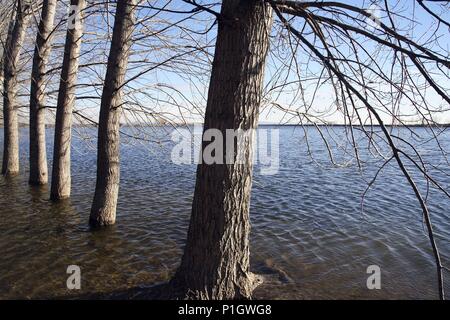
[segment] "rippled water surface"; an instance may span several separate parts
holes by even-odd
[[[309,157],[303,130],[295,127],[280,127],[280,167],[277,175],[261,175],[258,164],[255,171],[251,210],[252,229],[251,242],[251,263],[254,271],[265,274],[268,281],[255,292],[257,298],[285,299],[406,298],[437,299],[436,270],[428,239],[421,220],[421,211],[411,191],[393,163],[383,170],[364,201],[364,214],[361,210],[361,196],[382,162],[369,158],[360,172],[355,164],[342,167],[332,166],[318,134],[312,128],[308,134],[315,162]],[[132,288],[144,288],[169,280],[180,260],[186,234],[195,179],[195,165],[175,165],[170,160],[171,145],[141,142],[137,144],[124,141],[121,151],[121,185],[116,226],[97,232],[90,231],[87,224],[95,182],[95,140],[85,139],[94,129],[80,129],[84,134],[75,134],[73,146],[73,198],[57,205],[49,202],[49,188],[30,187],[27,183],[27,130],[22,128],[21,151],[22,175],[11,179],[0,178],[0,298],[61,298],[101,293],[108,297]],[[450,265],[450,223],[449,200],[431,188],[428,200],[444,262]],[[82,290],[77,292],[66,290],[66,267],[73,264],[80,266],[82,273]],[[382,290],[368,290],[366,268],[372,264],[380,265],[382,274]],[[442,168],[448,168],[437,155],[435,144],[427,143],[420,146],[427,161]],[[436,177],[446,189],[450,187],[448,172],[435,171]],[[440,136],[443,150],[450,151],[450,134],[446,132]],[[52,129],[48,129],[48,153],[51,160]],[[162,136],[169,137],[171,129],[166,128]],[[343,128],[335,128],[338,136],[343,133]],[[446,280],[446,288],[450,293],[450,281]],[[418,128],[417,133],[425,135],[425,130]],[[3,132],[0,132],[0,143],[3,144]]]

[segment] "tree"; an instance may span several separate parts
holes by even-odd
[[[71,0],[70,4],[74,11],[70,13],[65,43],[64,55],[58,94],[54,141],[53,164],[52,174],[51,193],[50,198],[55,201],[70,197],[71,189],[71,138],[72,116],[73,109],[75,102],[75,89],[79,65],[79,60],[82,38],[82,13],[85,8],[86,4],[85,0]]]
[[[10,9],[14,9],[14,4],[8,2],[5,6],[0,8],[0,17],[2,17],[0,24],[0,82],[3,86],[4,79],[3,75],[4,71],[4,67],[5,49],[6,45],[5,44],[7,36],[11,33],[14,26],[15,19],[15,15],[16,11]],[[3,121],[3,108],[2,112],[1,116]],[[1,101],[3,107],[3,101]],[[2,95],[3,97],[3,90]]]
[[[98,134],[97,175],[95,193],[90,215],[89,224],[94,227],[99,227],[114,224],[116,217],[116,209],[118,196],[120,176],[119,150],[120,138],[120,119],[122,100],[122,87],[125,81],[125,76],[131,44],[131,38],[134,25],[134,13],[136,2],[135,0],[118,0],[115,16],[112,39],[102,97],[101,101]]]
[[[252,291],[261,280],[250,272],[249,245],[250,222],[249,218],[250,196],[252,181],[252,156],[253,142],[251,138],[241,146],[245,162],[232,164],[224,158],[222,164],[199,164],[187,242],[181,264],[173,281],[174,285],[196,298],[209,299],[221,299],[250,298]],[[227,129],[256,130],[262,93],[265,63],[269,45],[269,36],[272,20],[272,11],[269,5],[257,0],[246,1],[232,0],[223,0],[222,5],[205,117],[204,132],[209,129],[218,129],[225,137]],[[203,150],[208,145],[203,143]],[[236,151],[233,158],[236,162]]]
[[[46,135],[45,131],[46,127],[45,120],[45,75],[48,60],[52,46],[51,41],[57,2],[56,0],[43,0],[42,5],[41,19],[38,28],[34,54],[31,78],[30,101],[30,153],[29,157],[30,165],[30,170],[29,183],[35,185],[48,184],[47,154],[46,156]]]
[[[9,33],[11,33],[13,26],[14,28],[15,16],[15,10],[11,10],[15,4],[6,3],[4,7],[0,7],[0,17],[2,18],[0,22],[0,79],[0,83],[3,84],[4,59],[5,45],[6,39]]]
[[[4,80],[3,84],[4,88],[3,96],[4,100],[3,105],[4,127],[4,147],[2,169],[2,174],[9,176],[18,174],[19,170],[19,127],[17,110],[18,106],[16,101],[17,95],[17,66],[26,32],[30,17],[30,5],[23,1],[17,0],[17,11],[14,26],[8,35],[4,52]]]

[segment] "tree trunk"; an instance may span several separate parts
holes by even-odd
[[[0,50],[0,83],[3,84],[4,79],[3,74],[4,76],[4,72],[5,52],[6,48],[5,48],[8,37],[12,32],[15,24],[16,16],[16,10],[12,10],[9,22],[5,21],[0,22],[0,29],[1,27],[0,36],[1,43]],[[8,28],[5,28],[7,24]]]
[[[17,108],[17,67],[30,16],[29,12],[30,6],[21,2],[23,1],[18,1],[17,6],[17,12],[13,29],[8,36],[5,50],[4,67],[4,94],[3,106],[4,124],[4,147],[2,169],[2,174],[9,176],[18,174],[19,170],[19,130]]]
[[[71,140],[72,112],[75,102],[75,88],[79,64],[79,57],[82,39],[82,13],[85,8],[86,4],[85,0],[71,0],[71,6],[77,6],[78,11],[70,14],[78,14],[77,23],[68,26],[65,43],[65,49],[58,95],[55,129],[52,176],[51,189],[51,200],[56,201],[70,197],[71,191]]]
[[[252,150],[253,142],[250,138],[243,148],[244,162],[240,164],[198,164],[197,177],[187,242],[181,264],[172,283],[190,298],[211,299],[229,299],[250,298],[254,288],[260,283],[261,279],[250,273],[249,252],[249,234],[250,230],[249,211],[252,180]],[[205,117],[204,130],[217,129],[226,137],[226,129],[256,129],[262,90],[265,64],[269,43],[269,34],[272,22],[272,11],[270,6],[259,0],[242,1],[238,0],[223,0],[222,7]],[[203,143],[203,151],[208,143]]]
[[[4,74],[5,50],[5,44],[7,40],[7,37],[11,34],[15,24],[15,21],[16,11],[12,11],[9,23],[5,22],[1,22],[0,26],[2,29],[0,32],[1,43],[0,50],[0,84],[3,84],[4,78],[3,76]],[[7,29],[5,26],[8,25]]]
[[[30,165],[30,170],[29,183],[35,185],[43,185],[48,183],[48,174],[46,148],[45,101],[45,76],[46,68],[51,49],[51,35],[53,28],[57,2],[56,0],[43,0],[42,6],[41,19],[38,28],[32,68],[30,96],[30,153],[29,157]]]
[[[89,221],[91,226],[96,227],[110,225],[115,223],[120,176],[119,150],[120,138],[119,134],[122,97],[122,90],[121,88],[124,83],[131,43],[131,37],[134,24],[134,11],[137,0],[118,0],[117,5],[111,46],[108,61],[107,69],[101,102],[98,135],[97,176],[95,194],[93,202]]]

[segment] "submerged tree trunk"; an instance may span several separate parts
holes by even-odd
[[[46,68],[51,49],[51,34],[53,29],[57,0],[43,0],[42,6],[41,19],[38,28],[35,47],[31,79],[30,100],[30,153],[29,157],[30,165],[30,170],[29,183],[35,185],[42,185],[48,183],[48,174],[46,148],[45,119],[45,76]]]
[[[65,49],[58,95],[55,129],[53,159],[51,190],[50,200],[56,201],[70,197],[71,191],[71,139],[72,113],[75,102],[75,88],[79,64],[79,57],[82,39],[82,13],[85,8],[86,4],[85,0],[71,0],[71,6],[76,9],[70,15],[69,23],[65,43]]]
[[[134,24],[134,11],[137,0],[118,0],[117,5],[113,33],[101,103],[98,134],[97,176],[95,194],[93,202],[89,221],[91,226],[96,227],[110,225],[115,223],[120,176],[119,151],[120,137],[119,133],[122,98],[122,87],[124,83],[131,43],[131,37]]]
[[[250,230],[249,211],[252,180],[252,139],[248,139],[243,148],[244,163],[240,164],[199,164],[187,242],[181,264],[172,282],[178,289],[182,289],[189,297],[205,299],[227,299],[250,298],[253,290],[262,280],[250,273],[249,252],[249,234]],[[269,45],[269,34],[272,21],[272,12],[270,7],[262,1],[256,0],[243,1],[237,0],[223,0],[206,111],[204,130],[217,129],[226,137],[226,129],[238,129],[247,130],[256,128],[262,91],[265,62]],[[203,143],[203,151],[207,144]]]
[[[8,34],[5,51],[4,64],[4,79],[3,83],[4,87],[3,97],[4,133],[4,147],[2,169],[2,174],[7,176],[19,174],[19,130],[17,108],[17,67],[30,16],[30,6],[22,1],[17,1],[17,11],[14,26],[10,34]]]

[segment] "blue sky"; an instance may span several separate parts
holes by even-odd
[[[127,79],[132,78],[144,70],[154,68],[156,64],[181,56],[173,60],[170,67],[159,67],[148,72],[129,83],[126,89],[129,107],[140,104],[147,107],[141,113],[125,114],[128,122],[144,123],[152,119],[161,118],[173,121],[201,122],[208,87],[209,73],[209,64],[213,56],[217,25],[214,25],[214,16],[208,13],[198,13],[191,17],[185,13],[163,12],[137,25],[134,35],[134,39],[139,39],[133,47],[135,54],[131,55]],[[336,106],[332,87],[326,82],[321,84],[320,89],[316,91],[316,82],[313,77],[322,74],[322,66],[311,58],[308,51],[299,49],[295,55],[302,65],[299,69],[283,67],[283,61],[279,58],[292,59],[292,53],[285,47],[286,41],[280,41],[277,34],[279,24],[273,27],[271,52],[268,59],[265,82],[267,87],[281,85],[281,79],[285,82],[296,81],[294,85],[287,86],[285,90],[266,95],[266,102],[276,102],[294,112],[304,112],[306,105],[311,105],[309,112],[328,122],[337,123],[343,122],[342,115]],[[435,20],[412,0],[388,1],[392,10],[399,13],[395,20],[400,32],[422,43],[426,42]],[[90,15],[86,20],[86,33],[84,37],[82,64],[105,61],[109,46],[109,35],[111,31],[107,24],[112,25],[114,7],[110,5],[110,15]],[[101,80],[105,73],[105,68],[100,64],[81,69],[79,83],[84,84],[95,83],[99,86],[86,86],[78,90],[78,95],[85,98],[77,100],[77,107],[86,115],[95,119],[97,115],[101,90]],[[175,11],[189,11],[194,7],[179,0],[170,1],[144,1],[138,12],[138,21],[154,15],[155,9],[143,8],[149,4]],[[299,122],[296,118],[289,114],[272,107],[267,103],[261,112],[260,121],[266,123],[280,123]],[[367,51],[378,55],[376,59],[388,69],[390,51],[379,51],[374,43],[359,36],[357,38]],[[377,11],[377,1],[353,1],[345,1],[361,8],[369,9],[385,23],[389,22],[383,11]],[[433,49],[448,56],[450,39],[448,29],[440,28],[438,32],[440,48],[433,45]],[[444,106],[442,100],[431,89],[423,90],[429,103],[436,106]],[[404,115],[410,115],[411,107],[406,101],[400,105]],[[440,114],[437,120],[441,122],[450,122],[449,112]],[[304,100],[294,93],[299,87],[298,79],[304,90]],[[448,78],[438,76],[438,81],[448,90]],[[296,17],[292,24],[300,29],[304,20]],[[195,46],[205,47],[203,51],[187,54]],[[56,49],[53,60],[56,64],[61,60],[57,58],[62,52]],[[365,26],[371,32],[377,33],[376,26],[369,24]],[[439,13],[439,4],[429,4],[430,8]],[[443,18],[450,20],[448,8]],[[348,49],[344,44],[338,48],[343,51]],[[220,12],[220,6],[216,5],[213,9]],[[204,5],[213,1],[199,1]],[[308,39],[313,39],[305,28]],[[316,11],[321,15],[328,15],[322,11]],[[154,32],[158,36],[145,36]],[[374,75],[367,72],[368,79]],[[409,19],[416,21],[412,26]],[[386,122],[391,120],[385,114]],[[176,22],[177,26],[167,27]],[[389,88],[381,86],[382,91]],[[193,30],[204,34],[195,34]],[[331,42],[335,40],[330,38],[326,40]],[[413,115],[407,119],[413,121]],[[418,83],[422,84],[422,80],[418,79]],[[311,99],[315,92],[315,100]],[[97,97],[91,99],[85,97]]]

